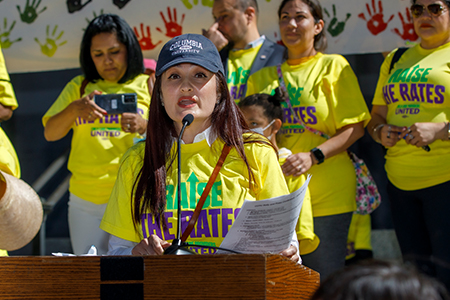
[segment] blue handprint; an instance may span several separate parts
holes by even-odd
[[[57,41],[61,38],[65,31],[61,31],[61,32],[57,37],[56,34],[58,26],[59,25],[55,25],[55,26],[50,37],[49,30],[49,29],[50,25],[47,25],[46,30],[46,40],[45,38],[46,43],[45,44],[41,44],[37,37],[35,40],[41,47],[41,52],[45,55],[49,57],[52,57],[55,53],[58,47],[59,47],[67,43],[67,41],[64,41],[58,44],[57,45]]]
[[[40,4],[42,0],[33,0],[33,1],[30,6],[29,4],[29,0],[27,0],[26,5],[22,13],[21,9],[19,5],[16,6],[19,12],[22,21],[26,23],[30,24],[34,22],[38,15],[47,9],[47,7],[44,7],[41,11],[37,12],[37,8]]]
[[[4,32],[0,34],[0,45],[2,49],[5,49],[10,48],[13,43],[17,42],[22,40],[22,38],[19,38],[13,41],[12,42],[9,38],[10,34],[14,27],[16,23],[14,20],[8,30],[7,22],[7,18],[4,18]]]

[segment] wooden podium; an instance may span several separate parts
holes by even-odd
[[[298,265],[279,255],[257,254],[253,255],[208,255],[170,256],[126,256],[116,257],[112,256],[30,257],[0,257],[0,299],[143,299],[308,299],[318,287],[320,282],[318,273],[302,265]]]

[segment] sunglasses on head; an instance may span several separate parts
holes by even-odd
[[[410,10],[412,15],[416,18],[420,17],[423,13],[425,9],[427,10],[429,14],[435,17],[439,16],[444,10],[444,6],[440,4],[436,3],[425,6],[419,4],[415,4],[411,6]]]

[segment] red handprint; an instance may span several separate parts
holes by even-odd
[[[388,23],[394,18],[394,15],[391,16],[387,22],[384,22],[383,8],[381,0],[378,1],[379,8],[379,12],[377,14],[376,9],[375,0],[372,0],[372,4],[373,14],[372,13],[370,7],[368,3],[366,3],[366,7],[369,15],[371,17],[369,21],[367,23],[367,27],[372,34],[375,35],[379,34],[379,33],[384,31],[387,27]],[[365,16],[364,13],[360,13],[358,16],[362,19],[366,21],[367,21]]]
[[[282,40],[281,41],[281,37],[279,41],[278,39],[278,35],[277,32],[274,32],[274,37],[276,41],[276,43],[280,45],[285,46]]]
[[[176,8],[173,8],[173,14],[174,16],[172,20],[172,14],[170,10],[170,7],[167,7],[169,23],[164,16],[163,12],[161,10],[160,14],[164,22],[166,29],[166,33],[164,34],[168,37],[172,38],[182,34],[182,28],[181,24],[182,24],[184,20],[185,14],[182,15],[182,18],[180,24],[177,23],[177,13]],[[163,33],[161,29],[157,27],[157,30],[162,33]]]
[[[150,27],[151,26],[146,26],[147,35],[145,35],[144,29],[144,25],[145,24],[141,23],[140,24],[141,33],[142,37],[140,36],[136,27],[134,27],[134,31],[137,38],[139,42],[140,46],[142,50],[150,50],[154,49],[157,45],[161,43],[163,41],[159,41],[155,44],[154,45],[151,38]]]
[[[396,28],[392,30],[393,32],[397,34],[404,40],[412,41],[416,41],[418,39],[418,35],[415,32],[414,27],[409,8],[406,8],[406,18],[407,22],[406,23],[403,16],[399,11],[398,14],[399,16],[402,24],[403,30],[403,34]]]

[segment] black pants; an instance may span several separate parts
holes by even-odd
[[[391,183],[388,183],[387,190],[391,204],[392,214],[395,229],[400,246],[404,261],[413,263],[418,267],[420,271],[437,278],[445,284],[448,290],[450,290],[450,181],[435,186],[419,190],[409,191],[400,190]]]
[[[345,267],[345,261],[347,246],[347,239],[353,212],[320,217],[314,217],[314,231],[320,239],[320,243],[317,249],[313,253],[302,255],[303,264],[320,273],[320,278],[322,282],[331,274]]]

